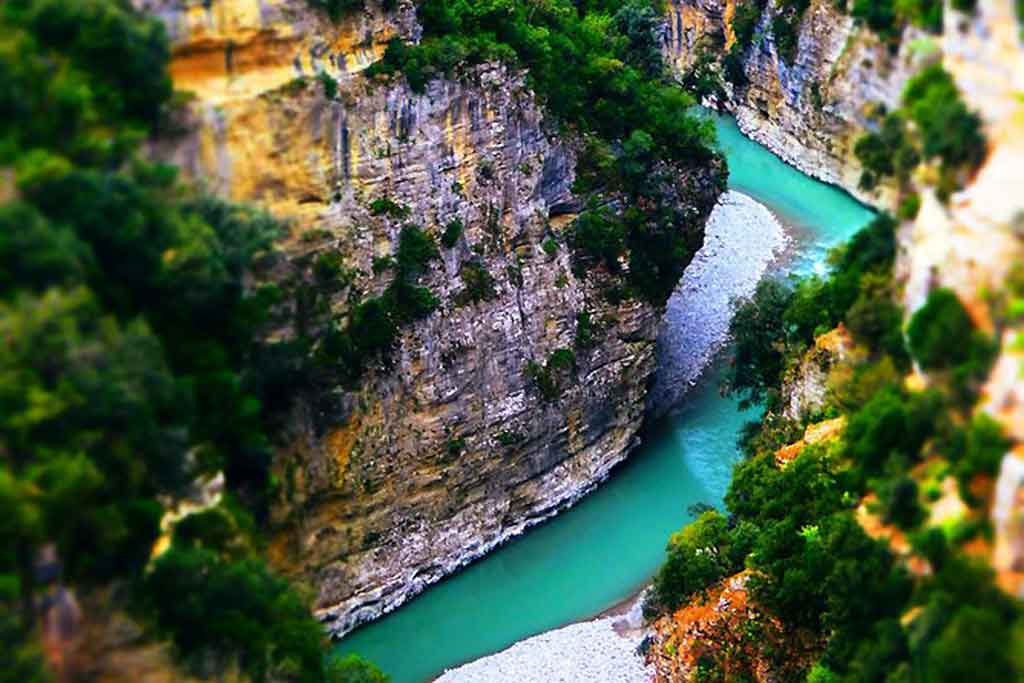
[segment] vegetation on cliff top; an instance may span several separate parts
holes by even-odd
[[[0,630],[3,652],[18,653],[21,681],[44,678],[35,643],[39,594],[53,587],[39,584],[33,570],[41,548],[54,547],[63,569],[61,580],[88,596],[95,587],[116,586],[119,608],[129,611],[151,637],[165,635],[175,642],[184,664],[210,676],[209,663],[238,667],[255,681],[281,676],[301,681],[356,680],[364,664],[326,664],[322,629],[311,617],[307,599],[262,564],[258,552],[265,502],[276,486],[269,472],[269,434],[282,405],[277,388],[289,350],[261,339],[269,309],[280,294],[249,285],[251,274],[274,260],[272,243],[280,227],[265,214],[216,200],[179,181],[174,168],[146,161],[136,153],[141,140],[159,130],[173,94],[166,67],[169,54],[161,24],[142,18],[116,0],[12,0],[0,8],[0,170],[14,186],[0,207],[0,327],[7,342],[0,350],[0,508],[4,540],[0,557]],[[162,500],[182,494],[195,478],[219,471],[226,473],[225,501],[174,539],[173,546],[147,569],[163,511]]]
[[[734,326],[737,348],[728,388],[750,400],[766,400],[767,416],[746,432],[742,445],[748,457],[737,465],[726,499],[729,516],[709,511],[669,541],[667,561],[656,578],[650,608],[670,611],[699,596],[716,582],[745,568],[753,570],[749,585],[756,603],[782,622],[797,642],[818,642],[819,662],[808,672],[802,659],[773,654],[783,676],[818,681],[1014,681],[1024,673],[1017,653],[1024,644],[1024,625],[1019,604],[994,587],[992,572],[960,547],[966,540],[986,533],[983,514],[973,512],[954,525],[927,526],[924,512],[932,483],[921,478],[941,465],[938,476],[956,475],[964,501],[979,506],[972,492],[978,476],[992,477],[1008,445],[994,420],[968,416],[992,357],[993,342],[977,330],[953,293],[938,288],[909,324],[909,349],[902,348],[901,315],[895,304],[891,270],[895,250],[894,221],[883,215],[834,255],[831,276],[790,283],[765,283],[739,311]],[[848,423],[840,439],[803,448],[792,462],[779,463],[775,452],[800,436],[804,427],[781,417],[779,391],[787,369],[795,365],[816,334],[844,322],[868,354],[832,391],[823,413],[804,417],[807,422],[843,414]],[[912,554],[930,566],[930,572],[908,571],[908,559],[897,557],[887,542],[867,536],[853,511],[872,492],[877,495],[868,510],[909,534]],[[700,670],[712,680],[724,671],[753,673],[755,664],[731,649],[703,659]],[[908,391],[902,379],[910,356],[932,371],[932,388],[922,392]],[[752,622],[746,637],[757,643],[759,625]]]
[[[628,293],[662,303],[674,287],[695,248],[686,238],[686,226],[693,227],[692,197],[680,196],[678,181],[679,169],[706,168],[715,162],[713,125],[687,113],[695,101],[668,79],[662,61],[657,31],[661,21],[661,4],[650,0],[633,0],[625,4],[601,1],[576,3],[560,0],[544,4],[498,1],[427,0],[418,5],[418,17],[424,29],[423,41],[413,46],[395,38],[389,46],[383,60],[366,70],[370,76],[403,73],[414,91],[423,91],[430,79],[454,75],[461,67],[493,61],[527,69],[529,84],[559,121],[582,136],[585,148],[580,160],[578,191],[601,197],[583,215],[575,241],[586,264],[618,266],[619,258],[628,258]],[[599,244],[591,243],[593,221],[616,236],[597,235]],[[622,210],[609,205],[608,198],[621,198]]]

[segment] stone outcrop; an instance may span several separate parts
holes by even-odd
[[[628,455],[643,421],[660,311],[647,303],[605,296],[608,281],[574,273],[565,232],[578,201],[571,193],[575,163],[574,147],[545,116],[520,74],[495,65],[480,66],[457,81],[433,80],[423,94],[412,93],[402,81],[371,80],[358,72],[392,35],[416,36],[411,2],[400,2],[395,15],[387,16],[375,4],[336,25],[310,13],[304,0],[140,3],[166,20],[173,39],[177,85],[196,94],[181,119],[184,134],[161,143],[156,150],[223,195],[261,205],[293,223],[280,248],[293,262],[329,252],[342,254],[348,281],[328,302],[334,315],[343,317],[360,295],[379,295],[395,275],[380,264],[395,253],[401,228],[412,222],[438,237],[454,220],[462,223],[461,237],[419,278],[438,298],[441,306],[426,319],[404,328],[389,367],[371,367],[356,388],[337,389],[315,404],[301,406],[276,463],[284,494],[275,509],[271,558],[277,566],[317,587],[317,612],[337,636],[394,608],[429,585],[582,497]],[[545,395],[525,370],[530,361],[542,365],[558,349],[574,350],[575,363],[558,377],[557,396]],[[707,217],[719,193],[711,173],[697,169],[677,180],[694,199],[696,215]],[[468,266],[489,275],[491,291],[475,302],[468,295]],[[589,314],[595,343],[576,344],[578,315]],[[385,198],[402,210],[390,213],[370,210],[371,202]],[[687,239],[697,247],[703,238],[699,219]],[[337,84],[337,96],[328,99],[328,80]]]
[[[812,0],[799,27],[798,49],[791,64],[780,56],[770,27],[778,2],[769,1],[760,21],[752,44],[743,53],[742,64],[748,83],[739,88],[725,83],[726,98],[716,103],[734,115],[742,132],[810,176],[842,187],[865,202],[884,207],[893,201],[891,188],[881,187],[870,193],[858,188],[862,168],[852,152],[857,139],[875,125],[873,115],[880,104],[891,110],[897,107],[904,84],[928,54],[926,37],[909,28],[896,55],[868,28],[856,25],[851,17],[837,9],[833,0]],[[680,75],[690,71],[703,49],[720,56],[736,41],[731,24],[737,0],[671,0],[667,6],[664,50],[675,71]]]

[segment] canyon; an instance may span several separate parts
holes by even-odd
[[[455,220],[463,227],[459,239],[421,279],[441,300],[439,312],[405,330],[391,368],[374,368],[355,389],[339,389],[318,405],[298,409],[275,464],[288,490],[274,509],[273,563],[317,587],[316,612],[335,636],[391,610],[441,578],[571,504],[598,485],[634,446],[644,418],[647,387],[654,370],[659,310],[637,299],[616,302],[603,295],[608,283],[575,272],[565,234],[579,200],[573,194],[575,140],[561,134],[526,87],[524,75],[494,64],[477,67],[460,81],[434,80],[423,94],[365,78],[359,71],[392,35],[416,35],[411,3],[401,3],[393,16],[374,6],[334,24],[301,2],[261,3],[240,0],[179,9],[178,2],[140,4],[166,21],[173,48],[171,70],[178,88],[195,95],[179,115],[182,134],[165,138],[155,152],[231,199],[255,202],[292,223],[291,233],[280,246],[289,259],[308,259],[330,250],[342,254],[353,281],[331,298],[331,311],[342,314],[356,292],[380,293],[388,275],[374,273],[374,262],[393,254],[402,227],[411,222],[438,235]],[[714,168],[676,178],[700,225],[720,194]],[[571,350],[574,361],[555,398],[541,394],[526,371],[529,361],[543,367],[558,350]],[[482,300],[466,302],[467,271],[483,271],[493,290]],[[372,202],[385,198],[401,208],[402,218],[373,214]],[[594,322],[595,344],[578,344],[581,315]],[[337,80],[337,95],[329,99],[315,73]],[[694,251],[704,238],[695,228],[686,238]]]
[[[408,210],[409,220],[437,234],[455,219],[464,227],[460,239],[422,279],[442,300],[441,311],[404,331],[393,368],[376,368],[354,389],[339,389],[327,403],[298,409],[276,465],[290,492],[276,503],[272,557],[276,566],[317,586],[317,615],[339,636],[400,606],[430,585],[579,500],[603,481],[635,448],[646,419],[683,396],[652,388],[662,310],[637,301],[609,302],[600,284],[575,272],[565,231],[581,207],[572,190],[578,149],[536,102],[523,74],[493,63],[476,67],[457,81],[434,79],[425,93],[360,74],[395,36],[414,41],[420,36],[412,3],[401,1],[392,13],[373,5],[334,24],[297,2],[239,2],[181,9],[177,3],[137,2],[166,21],[174,45],[172,72],[179,87],[196,95],[181,114],[182,135],[162,140],[156,152],[235,200],[253,201],[294,222],[282,249],[289,259],[309,258],[328,249],[344,252],[353,282],[332,297],[331,310],[343,312],[356,292],[381,292],[385,283],[373,263],[392,254],[406,219],[373,214],[372,201],[385,198]],[[909,28],[896,51],[827,0],[812,0],[800,24],[795,57],[784,60],[768,28],[778,7],[770,3],[759,21],[760,39],[743,53],[744,86],[729,84],[704,103],[729,113],[744,134],[805,174],[841,188],[873,207],[895,209],[899,189],[885,182],[865,190],[853,144],[878,124],[878,111],[897,108],[908,78],[941,53],[971,103],[987,112],[994,150],[975,181],[945,209],[927,192],[920,215],[902,225],[897,270],[910,314],[937,283],[955,288],[980,324],[988,318],[977,291],[1002,279],[1021,251],[1013,229],[1017,209],[1002,184],[1019,158],[1016,107],[1006,99],[1020,70],[999,70],[1019,46],[995,27],[1007,25],[1008,3],[987,4],[973,20],[950,12],[944,37]],[[666,61],[683,78],[706,52],[721,52],[734,43],[732,0],[674,0],[668,3],[662,38]],[[1018,586],[1020,457],[1010,453],[998,485],[997,553],[1004,584]],[[984,400],[988,410],[1014,426],[1016,353],[1009,349],[998,362]],[[540,394],[523,368],[562,349],[574,349],[575,364],[555,400]],[[721,191],[711,171],[680,178],[699,216],[708,216]],[[493,280],[493,297],[465,304],[465,264],[480,264]],[[577,344],[580,315],[600,321],[600,340],[590,349]],[[336,83],[337,93],[329,96],[320,73]],[[687,239],[696,251],[704,236],[694,231]],[[700,367],[688,372],[684,384],[695,382]]]

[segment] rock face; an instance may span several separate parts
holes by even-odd
[[[903,225],[899,235],[900,248],[896,271],[903,286],[903,304],[911,312],[923,305],[933,287],[945,287],[954,290],[980,328],[1001,338],[1001,349],[982,393],[979,407],[997,419],[1017,446],[1005,455],[997,480],[991,515],[996,538],[992,563],[1001,584],[1008,592],[1024,597],[1024,478],[1020,445],[1024,438],[1024,353],[1019,342],[1024,331],[1019,316],[1006,314],[1006,291],[1018,280],[1024,251],[1021,228],[1024,205],[1018,179],[1024,160],[1024,108],[1018,94],[1024,89],[1024,50],[1012,1],[996,0],[980,4],[971,18],[947,9],[942,64],[953,75],[967,105],[981,114],[988,143],[988,156],[966,187],[943,206],[930,191],[923,195],[922,207],[915,221]]]
[[[574,275],[564,233],[577,202],[570,192],[576,159],[571,142],[559,136],[519,75],[496,65],[479,67],[458,81],[436,80],[420,95],[398,82],[372,81],[356,72],[394,35],[416,36],[411,2],[403,2],[390,17],[374,6],[335,25],[310,13],[304,0],[187,2],[139,2],[165,19],[174,38],[177,87],[196,93],[182,122],[185,133],[160,145],[157,151],[232,199],[253,201],[292,221],[291,233],[280,246],[293,262],[330,252],[343,254],[347,282],[329,301],[332,313],[343,317],[360,295],[379,295],[394,277],[382,260],[394,254],[402,227],[412,222],[436,236],[457,220],[462,233],[419,278],[438,298],[441,306],[427,318],[404,329],[389,366],[372,367],[353,390],[339,388],[315,405],[301,405],[276,464],[284,493],[275,508],[271,557],[280,568],[317,586],[317,612],[337,636],[400,605],[423,588],[582,497],[627,456],[643,420],[660,311],[635,299],[612,303],[601,276]],[[525,369],[531,360],[541,366],[560,348],[575,353],[573,367],[559,372],[554,394],[542,392]],[[701,218],[709,214],[719,192],[710,172],[697,170],[680,179]],[[589,315],[593,343],[577,335],[579,315]],[[467,293],[482,272],[489,285],[478,301]],[[337,84],[337,96],[328,100],[326,79],[310,75],[326,71]],[[370,211],[372,202],[386,198],[396,209]],[[703,230],[694,227],[687,239],[699,247]]]
[[[916,41],[924,37],[909,28],[895,56],[868,28],[856,26],[852,18],[836,9],[833,0],[812,0],[800,24],[797,52],[791,64],[779,55],[770,26],[778,4],[772,0],[762,15],[752,45],[743,53],[742,66],[749,83],[739,88],[726,83],[726,98],[718,104],[734,115],[741,131],[808,175],[843,188],[869,204],[886,205],[891,201],[891,190],[883,186],[871,194],[858,188],[861,168],[853,153],[855,141],[874,125],[871,115],[881,103],[891,110],[897,106],[904,85],[926,53]],[[736,0],[672,0],[667,6],[664,52],[678,74],[688,73],[704,49],[720,55],[736,41],[731,26]]]

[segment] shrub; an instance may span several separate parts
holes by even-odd
[[[465,447],[465,439],[462,437],[455,437],[449,439],[446,446],[446,453],[449,460],[457,458],[463,451]]]
[[[285,580],[271,573],[264,565],[252,560],[224,562],[209,550],[181,550],[173,548],[157,560],[143,587],[144,597],[158,616],[158,626],[170,636],[181,653],[194,661],[204,654],[223,659],[236,658],[241,669],[256,680],[262,680],[276,671],[296,670],[303,673],[301,680],[312,683],[319,679],[322,670],[321,631],[316,621],[310,617],[308,607],[291,589]]]
[[[760,22],[763,11],[766,4],[765,0],[744,0],[737,3],[733,15],[732,26],[736,39],[736,45],[740,46],[736,57],[742,57],[742,52],[752,44],[757,26]]]
[[[552,401],[559,397],[563,379],[576,368],[576,358],[573,350],[561,348],[554,351],[543,366],[533,361],[528,361],[525,371],[527,376],[531,379],[545,400]]]
[[[590,312],[584,311],[577,314],[576,319],[576,331],[574,345],[580,349],[586,349],[594,347],[597,343],[597,327],[593,321]]]
[[[875,395],[859,410],[851,416],[845,434],[845,452],[862,472],[870,476],[882,472],[884,465],[895,457],[918,458],[922,444],[935,430],[938,416],[943,407],[941,399],[937,394],[916,394],[905,396],[894,390],[883,390]]]
[[[615,273],[620,269],[619,258],[625,251],[626,230],[624,225],[609,210],[599,209],[586,212],[580,216],[574,224],[573,239],[575,247],[586,255],[605,264],[607,268]]]
[[[753,297],[741,303],[736,312],[730,327],[731,334],[734,342],[734,359],[726,374],[726,386],[730,392],[739,392],[746,402],[757,403],[764,399],[769,391],[777,386],[785,365],[785,330],[783,317],[793,297],[793,291],[779,280],[765,279],[758,286]]]
[[[372,201],[369,208],[371,215],[378,216],[385,215],[393,219],[400,220],[407,218],[410,214],[410,210],[405,206],[397,203],[387,197],[382,197]]]
[[[441,238],[441,243],[445,248],[450,249],[454,247],[463,233],[463,225],[460,219],[456,218],[449,222],[446,226]]]
[[[410,276],[418,275],[430,261],[439,258],[440,252],[432,236],[422,230],[418,225],[407,225],[402,230],[399,237],[399,245],[396,255],[396,261],[401,275]]]
[[[748,525],[730,529],[726,518],[714,510],[703,513],[693,522],[671,536],[667,549],[667,558],[654,579],[650,606],[660,610],[674,610],[695,593],[703,591],[719,580],[742,569],[744,559],[752,547],[754,529]]]
[[[344,657],[329,657],[325,666],[325,678],[324,683],[388,683],[391,679],[372,664],[357,655],[351,654]]]
[[[980,118],[967,109],[951,76],[940,64],[928,66],[908,82],[903,94],[903,103],[909,114],[918,127],[922,142],[922,151],[925,158],[939,157],[946,168],[966,167],[973,170],[983,159],[986,149]]]
[[[898,217],[902,220],[915,220],[920,209],[921,199],[916,192],[905,197],[901,202],[898,211]]]
[[[904,530],[912,530],[920,524],[924,517],[924,513],[918,501],[918,487],[915,481],[906,475],[900,475],[887,478],[878,482],[875,488],[881,507],[883,520],[888,523],[892,523]]]
[[[947,456],[953,464],[953,470],[957,478],[962,498],[973,503],[975,498],[971,491],[970,484],[976,475],[982,474],[994,477],[997,473],[1003,458],[1012,444],[1006,437],[1000,424],[985,413],[978,413],[966,429],[957,431],[947,445]]]
[[[327,71],[321,71],[316,75],[323,87],[324,94],[327,99],[332,100],[336,98],[338,93],[338,83]]]
[[[496,438],[499,443],[504,446],[510,446],[520,442],[524,439],[523,435],[514,431],[504,430],[497,434]]]
[[[307,3],[313,8],[318,10],[325,11],[332,20],[336,21],[344,16],[364,7],[364,0],[307,0]]]
[[[463,264],[459,274],[466,286],[459,295],[459,303],[478,302],[497,298],[497,293],[494,283],[494,279],[484,265],[478,261],[472,260]]]
[[[911,319],[907,332],[910,350],[924,369],[952,370],[955,383],[962,386],[981,378],[987,371],[996,350],[993,342],[976,328],[966,310],[955,293],[947,289],[940,288],[932,291],[925,304]]]

